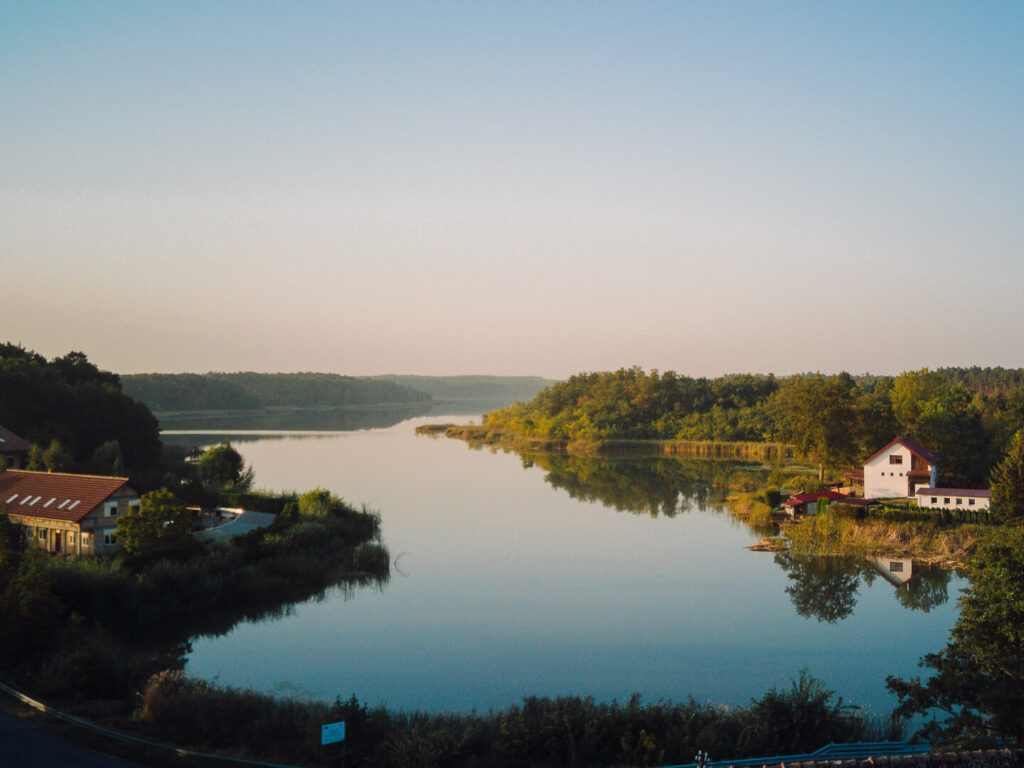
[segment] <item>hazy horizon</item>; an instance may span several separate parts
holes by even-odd
[[[529,375],[553,378],[636,365],[698,377],[740,372],[869,371],[877,375],[944,366],[1024,366],[1024,241],[1024,6],[1018,3],[664,2],[383,3],[0,2],[0,336],[50,357],[79,349],[101,367],[118,372],[317,371],[355,375]]]

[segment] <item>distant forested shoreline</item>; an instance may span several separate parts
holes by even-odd
[[[439,376],[389,375],[357,377],[328,373],[296,373],[210,372],[206,373],[152,373],[124,375],[120,377],[125,392],[157,414],[203,411],[249,411],[278,408],[338,408],[423,403],[442,401],[505,403],[531,399],[536,393],[556,382],[538,377],[520,376]]]
[[[205,374],[185,373],[168,374],[154,373],[123,375],[121,379],[124,389],[131,397],[145,403],[155,413],[182,411],[211,410],[253,410],[275,407],[313,408],[425,402],[432,399],[428,393],[388,381],[328,373],[298,373],[210,372]]]

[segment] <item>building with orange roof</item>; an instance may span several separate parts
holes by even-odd
[[[24,527],[26,539],[48,552],[79,554],[109,553],[117,549],[116,528],[118,520],[132,508],[142,503],[139,491],[128,478],[7,469],[0,474],[0,507],[12,521]]]

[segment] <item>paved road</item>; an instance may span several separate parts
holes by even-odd
[[[65,740],[43,727],[30,721],[19,719],[0,707],[0,768],[141,768],[138,764],[105,754]]]

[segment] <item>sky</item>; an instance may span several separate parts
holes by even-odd
[[[481,2],[224,2],[30,2],[0,0],[0,337],[51,357],[79,349],[102,368],[122,373],[220,370],[566,376],[635,365],[701,377],[733,372],[868,371],[881,374],[941,365],[1024,367],[1024,4],[1017,2],[723,2]]]

